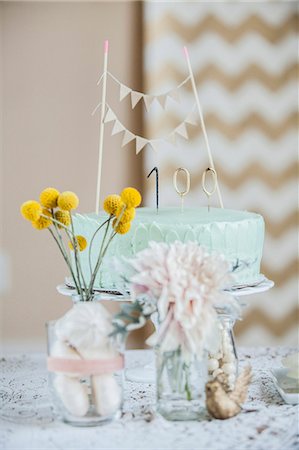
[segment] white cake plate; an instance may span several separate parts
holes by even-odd
[[[259,281],[251,285],[234,286],[226,291],[238,299],[243,296],[247,296],[264,292],[270,289],[274,286],[274,282],[262,275]],[[156,373],[154,360],[145,366],[126,370],[126,379],[129,381],[143,383],[154,383]],[[99,300],[122,301],[130,301],[130,296],[129,292],[109,291],[105,291],[95,288],[94,290],[99,296]],[[67,296],[71,296],[74,294],[75,290],[74,286],[69,278],[66,278],[65,283],[57,286],[57,291],[61,294]],[[240,300],[240,306],[246,306],[245,303]],[[155,321],[152,319],[156,327]]]

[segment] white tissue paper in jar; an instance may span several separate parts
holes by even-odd
[[[80,383],[79,379],[75,379],[64,375],[56,375],[53,384],[63,404],[69,413],[77,417],[82,417],[86,415],[88,411],[89,407],[89,403],[88,396],[87,387],[81,383]]]
[[[121,389],[117,382],[112,374],[105,374],[101,375],[97,375],[92,377],[92,388],[96,410],[99,415],[105,416],[109,416],[115,413],[120,407],[122,398]]]
[[[82,302],[74,305],[72,309],[66,313],[63,317],[56,322],[55,331],[58,338],[63,341],[68,341],[71,345],[77,349],[93,349],[107,348],[108,344],[108,335],[114,330],[111,321],[111,316],[104,306],[99,303],[91,302]]]

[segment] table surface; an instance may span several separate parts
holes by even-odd
[[[106,425],[92,428],[75,428],[57,421],[53,415],[47,388],[47,375],[45,363],[45,355],[28,355],[4,358],[0,359],[0,450],[35,449],[61,449],[65,450],[72,449],[115,449],[198,450],[202,449],[217,450],[227,449],[250,450],[299,449],[298,430],[298,406],[285,404],[276,390],[270,377],[269,369],[281,366],[280,359],[290,353],[293,349],[283,348],[264,348],[250,349],[240,348],[239,353],[240,365],[252,364],[254,378],[251,384],[246,408],[254,409],[254,412],[243,412],[234,418],[224,421],[207,419],[200,422],[170,422],[155,414],[155,386],[150,384],[126,382],[124,411],[121,419]],[[145,350],[127,351],[126,358],[126,365],[131,368],[151,362],[154,353]]]

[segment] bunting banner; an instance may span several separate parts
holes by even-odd
[[[158,151],[159,147],[161,141],[167,141],[173,144],[176,144],[178,136],[187,140],[189,139],[187,125],[197,126],[199,123],[199,119],[195,111],[194,112],[195,105],[182,122],[166,136],[160,138],[148,139],[144,137],[134,134],[123,125],[114,112],[108,104],[106,104],[106,112],[103,121],[106,124],[112,122],[113,124],[111,131],[111,136],[123,133],[121,148],[134,141],[135,141],[135,146],[136,154],[138,154],[148,145],[156,152]],[[136,103],[142,98],[137,96],[135,97]],[[135,92],[136,95],[140,93]]]
[[[180,102],[180,98],[179,89],[184,85],[190,80],[190,75],[178,85],[174,88],[162,94],[156,95],[151,94],[147,94],[133,90],[118,80],[114,75],[109,72],[106,73],[118,84],[119,88],[119,100],[122,101],[127,97],[130,96],[131,104],[133,110],[142,98],[145,107],[148,112],[154,101],[158,102],[164,110],[166,108],[168,99],[171,99],[177,102]],[[101,81],[102,77],[98,80],[98,85]]]

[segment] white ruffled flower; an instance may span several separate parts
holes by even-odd
[[[56,322],[55,329],[56,335],[59,340],[68,342],[72,346],[78,350],[106,350],[109,345],[109,334],[113,331],[112,318],[109,312],[100,303],[90,302],[81,302],[74,305],[72,309],[67,312],[63,317]]]
[[[208,253],[195,242],[182,243],[177,241],[171,244],[151,242],[148,248],[138,253],[135,259],[129,261],[136,272],[131,279],[131,291],[134,298],[141,294],[145,294],[156,302],[160,321],[162,325],[157,335],[152,337],[151,342],[160,342],[164,350],[169,351],[179,347],[187,353],[201,353],[204,348],[217,348],[218,337],[215,307],[231,306],[237,308],[237,304],[233,297],[223,291],[232,281],[228,264],[222,256]],[[163,327],[163,322],[168,325]]]

